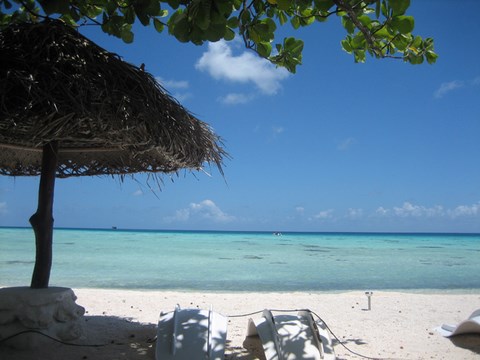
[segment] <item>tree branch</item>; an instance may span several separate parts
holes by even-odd
[[[354,24],[364,36],[369,48],[374,52],[377,56],[384,57],[380,50],[375,46],[373,37],[371,33],[358,19],[353,7],[352,7],[343,0],[333,0],[337,7],[342,8],[348,15],[351,20]],[[356,3],[358,4],[354,6],[356,6],[360,3]]]
[[[47,16],[41,15],[30,8],[28,6],[24,1],[20,0],[19,1],[19,2],[22,6],[31,16],[38,17],[44,19],[49,19],[49,17]]]

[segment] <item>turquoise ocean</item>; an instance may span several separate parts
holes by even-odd
[[[302,291],[393,290],[422,291],[428,290],[480,291],[480,235],[467,234],[301,233],[283,233],[280,237],[271,233],[249,232],[134,231],[117,230],[55,229],[54,234],[54,252],[50,285],[55,286],[98,288],[220,291]],[[0,228],[0,286],[29,286],[34,263],[35,252],[33,231],[28,228]]]

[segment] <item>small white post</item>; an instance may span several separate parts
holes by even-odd
[[[365,294],[367,296],[368,304],[368,310],[371,310],[371,297],[373,294],[373,292],[371,291],[366,291]]]

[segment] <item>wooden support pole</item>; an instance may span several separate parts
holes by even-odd
[[[31,288],[48,288],[52,263],[52,252],[53,230],[53,208],[54,192],[56,169],[58,161],[58,142],[54,141],[43,146],[42,169],[40,180],[37,212],[31,216],[29,221],[35,233],[36,249],[36,259],[31,284]]]

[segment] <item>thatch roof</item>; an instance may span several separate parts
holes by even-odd
[[[220,139],[207,124],[194,117],[161,87],[149,73],[122,60],[118,55],[108,52],[80,34],[74,29],[56,20],[49,20],[41,23],[12,25],[0,32],[0,174],[14,176],[39,175],[41,170],[42,146],[53,141],[59,142],[57,177],[64,177],[88,175],[120,175],[141,172],[174,172],[183,168],[199,170],[206,162],[216,164],[221,171],[222,158],[227,156],[221,145]]]

